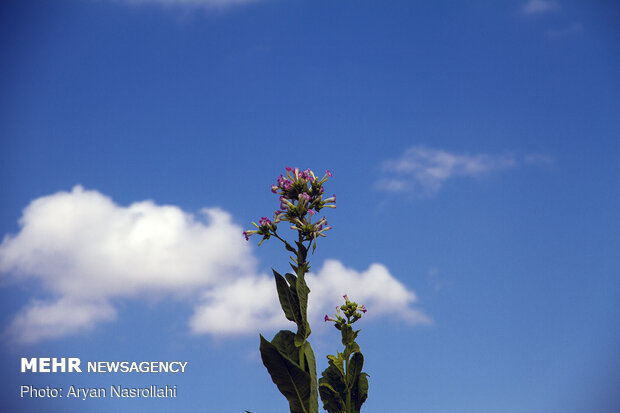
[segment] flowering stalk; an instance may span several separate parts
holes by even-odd
[[[313,253],[317,246],[317,238],[325,236],[325,232],[331,229],[325,217],[313,221],[313,217],[324,208],[335,208],[336,196],[323,199],[324,188],[323,184],[332,176],[329,171],[320,179],[310,170],[301,171],[297,168],[286,168],[286,175],[280,175],[270,191],[279,196],[280,208],[274,212],[273,221],[266,217],[261,217],[258,224],[252,222],[256,229],[243,232],[247,241],[253,234],[262,236],[259,246],[264,241],[273,237],[281,241],[287,250],[293,254],[290,265],[295,273],[287,273],[283,276],[273,269],[279,300],[286,318],[297,325],[297,333],[282,329],[270,342],[261,335],[260,351],[263,363],[280,391],[288,400],[291,413],[318,413],[318,389],[315,357],[311,346],[307,339],[311,332],[307,317],[307,308],[309,289],[305,280],[305,274],[311,269],[307,257],[311,245]],[[297,231],[297,239],[292,245],[278,233],[278,224],[282,222],[288,222],[292,230]]]
[[[359,346],[355,341],[359,332],[352,329],[352,324],[359,320],[366,311],[365,307],[349,300],[348,296],[344,294],[345,304],[336,308],[337,312],[334,317],[325,316],[325,322],[334,322],[335,327],[341,331],[342,343],[345,347],[343,352],[327,356],[329,365],[326,370],[322,372],[322,376],[319,380],[319,392],[325,409],[330,413],[359,413],[362,405],[366,400],[368,393],[368,374],[362,371],[364,359]]]

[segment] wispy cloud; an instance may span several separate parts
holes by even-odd
[[[569,26],[564,28],[556,29],[550,29],[545,32],[546,36],[550,39],[555,39],[563,37],[581,33],[583,30],[583,25],[580,23],[574,23]]]
[[[398,158],[384,162],[382,166],[382,177],[376,184],[376,189],[392,192],[414,192],[420,195],[429,196],[436,194],[447,180],[458,177],[477,177],[487,174],[516,167],[518,163],[514,156],[509,154],[505,155],[475,154],[476,155],[451,153],[441,149],[435,149],[422,146],[415,146],[409,148]]]
[[[440,273],[438,269],[433,267],[428,270],[427,275],[427,284],[436,292],[441,290],[452,285],[452,283],[444,278]]]
[[[538,15],[556,11],[560,10],[560,6],[558,2],[553,0],[530,0],[522,6],[521,10],[523,14],[530,15]]]
[[[34,200],[24,211],[20,223],[21,229],[16,235],[6,236],[0,246],[0,274],[17,281],[34,280],[39,285],[42,296],[33,296],[31,302],[14,317],[6,332],[11,340],[23,343],[31,343],[85,332],[102,323],[112,323],[119,314],[114,304],[121,300],[133,300],[154,295],[168,299],[180,299],[193,304],[195,312],[188,323],[192,332],[219,335],[240,334],[287,325],[278,304],[272,278],[259,271],[252,247],[241,237],[242,228],[234,223],[230,214],[218,208],[205,208],[197,217],[174,206],[158,205],[151,201],[136,202],[128,206],[120,206],[99,192],[78,187],[69,192],[61,192]],[[415,294],[392,276],[385,266],[376,263],[360,273],[334,260],[326,262],[318,272],[308,277],[312,292],[311,314],[319,320],[321,313],[330,312],[342,293],[348,293],[371,308],[373,316],[391,314],[411,323],[429,321],[424,315],[411,306],[416,300]]]
[[[547,155],[539,153],[533,153],[525,156],[523,160],[526,165],[551,165],[555,162],[553,158]]]

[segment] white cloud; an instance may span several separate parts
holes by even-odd
[[[226,277],[243,275],[253,270],[254,262],[249,247],[239,236],[241,229],[232,223],[230,215],[218,208],[203,209],[200,220],[174,206],[159,206],[150,201],[138,202],[126,207],[117,206],[112,200],[96,191],[87,191],[78,186],[68,193],[62,192],[36,199],[24,211],[20,223],[22,230],[15,236],[6,238],[0,246],[0,272],[13,271],[19,277],[35,276],[53,293],[71,297],[129,296],[149,291],[189,293],[195,288],[219,283]]]
[[[206,208],[196,217],[175,206],[157,205],[151,201],[136,202],[128,206],[119,206],[101,193],[76,186],[71,192],[61,192],[34,200],[24,211],[20,222],[21,230],[15,236],[6,236],[0,246],[0,272],[18,281],[29,279],[39,284],[46,300],[34,299],[16,315],[6,332],[14,341],[28,343],[70,335],[90,330],[99,323],[114,321],[118,313],[111,301],[119,299],[132,299],[154,295],[184,300],[194,304],[195,312],[189,323],[192,332],[222,335],[235,334],[282,326],[286,321],[281,313],[272,277],[259,273],[251,245],[243,239],[241,227],[233,223],[230,214],[218,208]],[[374,316],[390,314],[412,323],[426,321],[425,317],[410,306],[415,300],[415,295],[395,279],[383,265],[373,264],[366,271],[358,272],[345,267],[337,261],[327,261],[315,276],[309,275],[309,283],[312,289],[311,314],[317,317],[341,301],[338,297],[345,292],[361,302],[365,302]]]
[[[386,267],[380,264],[371,264],[367,270],[360,272],[346,267],[337,260],[327,260],[317,274],[307,274],[307,282],[311,291],[309,302],[308,316],[312,325],[321,320],[325,314],[333,315],[336,306],[344,303],[343,295],[348,294],[351,299],[366,306],[369,310],[366,316],[372,318],[387,316],[404,321],[410,325],[430,323],[430,319],[422,312],[411,307],[417,300],[416,295],[392,276]],[[203,302],[196,306],[194,315],[190,321],[191,328],[195,333],[239,334],[258,325],[268,328],[283,328],[293,324],[283,317],[278,301],[272,277],[262,276],[242,278],[217,290],[206,293]],[[244,306],[240,303],[251,303]]]
[[[42,302],[35,300],[25,309],[15,317],[7,331],[10,340],[28,344],[47,339],[53,339],[80,332],[91,330],[97,322],[112,321],[116,318],[117,312],[109,303],[97,301],[75,302],[70,298],[64,297],[54,302]]]
[[[400,192],[411,191],[428,196],[435,194],[447,180],[456,177],[477,177],[493,172],[513,168],[519,165],[513,155],[500,155],[478,154],[474,155],[450,153],[441,149],[435,149],[422,146],[415,146],[407,149],[401,157],[383,162],[383,177],[376,185],[377,189],[394,192]]]
[[[546,13],[556,11],[560,9],[559,2],[552,0],[530,0],[524,4],[521,10],[525,14],[530,15],[534,15]]]

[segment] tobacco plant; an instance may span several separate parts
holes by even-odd
[[[360,311],[364,313],[367,311],[365,307],[349,300],[348,296],[344,294],[345,304],[337,308],[335,319],[325,315],[325,321],[334,322],[335,327],[340,330],[344,351],[336,354],[327,356],[329,365],[327,369],[322,372],[322,376],[319,380],[319,391],[325,409],[330,413],[359,413],[362,405],[366,400],[368,393],[368,374],[362,371],[364,359],[359,346],[355,341],[360,330],[353,330],[352,325],[362,317]]]
[[[334,356],[328,356],[330,365],[322,374],[321,380],[317,380],[316,362],[313,350],[308,340],[311,330],[307,314],[309,290],[305,278],[310,268],[308,253],[316,249],[318,237],[325,237],[325,232],[331,229],[325,217],[314,218],[323,208],[335,208],[336,196],[323,199],[325,182],[332,176],[328,169],[320,180],[310,169],[304,171],[286,167],[286,175],[280,175],[270,191],[279,196],[280,208],[274,212],[273,221],[266,217],[261,217],[258,224],[251,222],[257,229],[244,231],[245,240],[254,235],[263,236],[259,244],[273,237],[282,242],[286,250],[292,254],[290,265],[293,271],[282,275],[272,268],[280,304],[286,318],[296,324],[296,332],[281,329],[270,342],[260,334],[260,348],[261,358],[273,381],[288,401],[291,413],[318,413],[319,388],[325,409],[330,413],[357,413],[367,394],[366,374],[361,372],[363,358],[355,341],[358,332],[353,331],[350,324],[360,318],[358,310],[366,309],[348,301],[341,308],[347,318],[346,322],[337,314],[335,320],[326,316],[325,321],[336,321],[336,327],[342,331],[345,352]],[[278,231],[278,224],[288,222],[290,227],[296,234],[296,239],[292,242],[287,241]],[[342,373],[344,388],[337,378]],[[343,407],[338,403],[341,398]]]

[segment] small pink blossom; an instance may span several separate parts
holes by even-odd
[[[283,211],[284,210],[288,209],[287,200],[284,196],[282,196],[279,198],[280,202],[280,207]]]
[[[256,234],[259,232],[256,230],[247,230],[242,232],[247,242],[248,240],[249,242],[249,237],[252,235]]]

